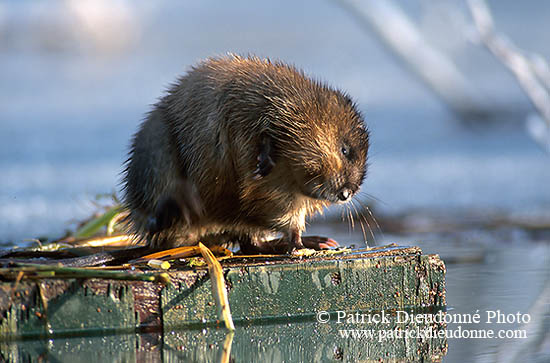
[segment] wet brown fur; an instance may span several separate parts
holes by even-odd
[[[256,245],[280,233],[292,245],[305,229],[305,219],[337,200],[336,195],[345,185],[355,194],[365,176],[368,145],[368,133],[356,108],[348,96],[325,85],[307,78],[302,72],[282,63],[258,58],[231,55],[201,62],[171,86],[166,95],[155,106],[135,136],[124,176],[124,202],[130,212],[129,221],[131,231],[155,247],[166,248],[203,242],[211,245],[236,243]],[[257,174],[262,137],[267,137],[273,144],[273,166],[265,176]],[[169,218],[174,212],[177,217],[159,230],[157,223],[164,207]],[[353,159],[342,155],[342,144],[353,152]]]

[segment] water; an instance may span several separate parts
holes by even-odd
[[[447,275],[446,279],[448,312],[455,314],[474,314],[478,312],[481,316],[480,324],[449,324],[447,328],[455,332],[460,325],[464,329],[489,330],[506,332],[526,329],[521,323],[513,322],[496,323],[497,319],[493,318],[488,324],[489,315],[499,312],[504,315],[521,313],[530,315],[532,322],[538,324],[550,318],[550,310],[548,306],[548,291],[545,298],[541,297],[542,290],[548,287],[550,280],[550,246],[546,243],[515,243],[507,239],[491,240],[484,238],[475,238],[470,241],[453,241],[441,237],[437,239],[424,236],[424,241],[415,241],[415,245],[420,245],[425,253],[438,253],[447,263]],[[475,339],[453,338],[448,341],[449,350],[444,359],[445,362],[475,361],[482,362],[507,361],[545,361],[550,356],[550,346],[548,346],[548,329],[543,326],[542,331],[527,331],[528,340],[546,339],[546,343],[527,345],[527,339]],[[541,299],[547,306],[536,313],[532,308],[535,302]],[[462,262],[451,263],[462,258]]]
[[[429,39],[446,50],[481,90],[519,111],[508,119],[470,126],[458,121],[438,99],[386,53],[373,36],[365,32],[335,1],[256,3],[238,1],[225,4],[206,2],[118,2],[115,6],[102,2],[21,3],[9,0],[0,4],[0,240],[6,246],[34,236],[58,237],[74,220],[89,215],[95,194],[116,191],[122,164],[125,159],[130,136],[166,86],[198,59],[230,51],[279,58],[295,64],[311,74],[347,91],[356,99],[372,133],[370,166],[362,197],[375,204],[377,212],[392,215],[419,209],[450,213],[484,210],[513,215],[548,216],[550,204],[550,158],[526,135],[522,113],[531,107],[514,80],[486,51],[475,47],[449,29],[439,28],[425,2],[400,2],[428,32]],[[495,237],[479,240],[473,232],[455,245],[438,235],[425,251],[454,257],[464,251],[483,250],[483,262],[448,266],[448,305],[460,312],[493,309],[527,311],[548,280],[548,237],[536,241],[524,234],[510,242]],[[523,48],[549,57],[550,45],[541,34],[546,34],[550,3],[535,1],[516,2],[510,0],[491,3],[498,26]],[[498,341],[451,340],[445,361],[492,360],[504,344]],[[336,227],[324,233],[351,242],[363,239],[361,235],[346,237]],[[417,244],[416,237],[409,235],[397,238],[401,244]],[[340,216],[337,209],[327,215]]]

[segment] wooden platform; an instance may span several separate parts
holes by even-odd
[[[278,258],[232,259],[222,262],[228,289],[231,312],[239,331],[244,325],[249,333],[253,327],[285,322],[306,321],[314,322],[318,311],[392,311],[410,308],[441,308],[445,306],[445,266],[437,255],[423,255],[419,248],[391,246],[358,250],[342,254],[292,258],[285,256]],[[206,267],[167,272],[174,286],[167,287],[160,283],[95,279],[45,279],[34,282],[0,282],[0,336],[2,351],[15,349],[11,342],[20,339],[44,339],[102,335],[135,336],[141,333],[162,333],[166,344],[167,335],[178,329],[178,344],[190,344],[198,338],[196,333],[188,334],[193,328],[217,325],[216,309]],[[326,327],[332,324],[321,324]]]

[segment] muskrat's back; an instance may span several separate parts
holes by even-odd
[[[124,201],[129,210],[129,224],[136,235],[156,247],[167,247],[196,244],[199,240],[211,244],[239,243],[241,248],[265,250],[264,246],[286,244],[291,247],[303,247],[301,235],[305,227],[305,218],[334,202],[348,202],[357,191],[365,175],[368,144],[368,135],[361,117],[349,97],[318,82],[312,81],[301,72],[282,63],[251,57],[228,56],[202,62],[177,81],[155,106],[134,138],[124,177]],[[326,239],[305,238],[304,242],[310,247],[322,247]],[[265,242],[281,233],[283,238]]]

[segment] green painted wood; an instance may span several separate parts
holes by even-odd
[[[394,309],[401,309],[409,307],[445,306],[445,269],[442,261],[436,255],[421,255],[419,250],[399,249],[386,256],[351,255],[345,256],[336,256],[328,259],[296,261],[266,265],[244,266],[229,268],[226,274],[229,302],[234,321],[249,321],[306,315],[312,315],[321,310],[329,311],[346,310],[360,311]],[[190,324],[198,324],[217,321],[215,304],[211,294],[210,280],[205,273],[193,281],[179,281],[179,287],[163,289],[161,297],[161,305],[165,330]]]
[[[0,337],[49,337],[59,335],[95,334],[105,332],[115,332],[135,328],[134,296],[130,287],[123,284],[103,284],[104,289],[91,288],[82,284],[82,280],[56,281],[47,280],[33,284],[21,284],[22,289],[27,286],[27,290],[18,290],[19,295],[26,293],[33,297],[24,303],[12,304],[5,312],[0,324]]]
[[[287,319],[295,317],[313,317],[318,310],[334,311],[339,310],[357,311],[399,309],[409,307],[441,307],[445,305],[445,267],[437,255],[421,255],[421,249],[391,246],[385,248],[334,255],[321,255],[305,258],[279,258],[224,262],[224,271],[228,288],[229,301],[234,320],[238,322],[249,322]],[[205,267],[168,272],[175,287],[166,289],[162,284],[138,281],[120,281],[96,279],[42,280],[38,283],[21,281],[16,287],[13,282],[0,282],[0,340],[24,337],[47,337],[141,331],[161,328],[166,332],[178,327],[217,322],[215,304],[211,293],[209,277]]]

